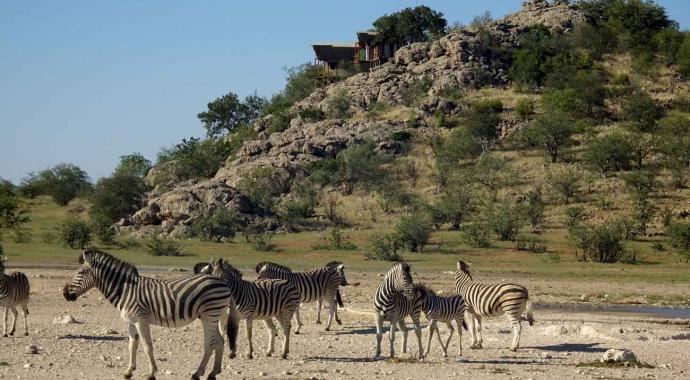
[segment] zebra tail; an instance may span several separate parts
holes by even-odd
[[[340,308],[344,308],[344,303],[343,303],[340,291],[338,290],[336,293],[336,299],[338,304]]]
[[[468,331],[468,327],[465,320],[463,318],[462,323],[462,328],[466,331]]]
[[[526,320],[529,324],[531,326],[533,326],[534,323],[533,312],[532,302],[528,300],[526,303],[526,309],[525,316],[524,316]]]
[[[235,354],[237,350],[237,340],[239,328],[239,316],[237,312],[236,307],[234,300],[232,300],[228,306],[229,310],[227,323],[226,326],[227,340],[228,338],[228,345],[231,351],[231,355]]]

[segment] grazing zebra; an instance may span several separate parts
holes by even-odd
[[[227,308],[235,310],[230,287],[223,280],[207,275],[197,275],[185,278],[170,280],[161,280],[140,276],[135,266],[120,260],[104,252],[88,250],[83,252],[79,258],[80,268],[72,280],[63,287],[63,296],[69,301],[73,301],[95,286],[110,303],[118,309],[122,318],[129,323],[129,366],[124,374],[125,379],[131,378],[136,366],[136,356],[140,339],[143,340],[144,351],[148,358],[150,369],[148,379],[155,379],[156,368],[150,330],[150,324],[166,327],[181,327],[189,324],[198,318],[202,322],[204,334],[204,350],[201,362],[191,379],[199,379],[203,374],[213,350],[215,355],[213,368],[207,379],[215,379],[222,369],[223,338],[219,329],[227,318]],[[228,324],[228,334],[231,338],[230,328],[235,327]]]
[[[519,285],[510,283],[484,284],[473,281],[467,263],[458,260],[455,276],[455,283],[456,291],[465,299],[467,306],[466,319],[469,323],[473,343],[471,348],[482,348],[481,317],[496,317],[505,314],[512,325],[513,331],[513,339],[510,349],[515,352],[519,346],[521,330],[521,316],[526,311],[526,319],[532,326],[533,320],[527,288]]]
[[[424,353],[421,340],[420,317],[425,288],[418,285],[414,285],[411,277],[409,264],[402,262],[394,265],[389,269],[375,294],[374,301],[376,332],[376,352],[375,357],[379,357],[381,353],[381,344],[383,324],[386,320],[390,322],[389,340],[390,344],[390,358],[395,356],[394,350],[395,330],[397,325],[403,333],[402,353],[406,353],[407,329],[404,319],[408,315],[412,318],[418,342],[419,352],[417,357],[422,358]]]
[[[447,357],[447,349],[454,333],[454,328],[452,322],[455,321],[458,329],[459,349],[459,356],[462,355],[462,327],[466,327],[464,320],[464,314],[466,310],[465,302],[462,296],[438,296],[431,288],[425,288],[425,296],[422,306],[422,310],[429,321],[429,332],[428,341],[426,349],[426,356],[430,351],[430,347],[434,331],[436,331],[439,342],[443,350],[444,357]],[[440,321],[446,324],[450,332],[445,344],[443,342],[437,324]]]
[[[3,336],[8,337],[7,327],[8,317],[8,311],[12,311],[13,319],[12,327],[9,333],[10,336],[14,335],[18,316],[17,305],[21,306],[24,319],[25,335],[28,336],[28,330],[27,321],[28,309],[27,305],[29,300],[30,290],[29,282],[27,276],[20,272],[15,272],[9,275],[5,274],[4,260],[0,259],[0,307],[5,307],[4,318],[4,325]]]
[[[236,303],[236,312],[229,314],[234,326],[239,319],[246,319],[247,337],[249,348],[247,356],[249,359],[253,358],[252,331],[252,323],[254,319],[264,320],[269,332],[269,346],[266,355],[271,356],[274,350],[274,339],[277,334],[275,325],[272,320],[274,316],[280,325],[284,338],[284,343],[281,358],[286,359],[289,352],[289,339],[292,317],[299,305],[299,293],[296,287],[286,280],[259,280],[253,282],[242,279],[242,273],[227,262],[221,258],[212,260],[210,267],[211,274],[225,280],[230,287]],[[235,357],[235,348],[231,346],[231,357]],[[236,331],[232,334],[236,337]]]
[[[338,262],[331,263],[327,266],[303,272],[294,272],[287,267],[273,263],[264,262],[260,269],[257,265],[259,279],[286,279],[298,289],[300,297],[300,303],[307,303],[317,301],[319,305],[316,323],[321,323],[320,318],[320,313],[322,302],[325,301],[329,304],[329,319],[325,330],[329,332],[334,316],[338,324],[342,323],[336,313],[336,303],[339,293],[339,288],[343,283],[347,283],[344,275],[343,264]],[[303,324],[299,315],[299,307],[295,312],[295,316],[297,324],[296,334],[299,334]]]

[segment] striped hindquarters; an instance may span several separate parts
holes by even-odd
[[[304,303],[313,302],[322,299],[331,302],[335,301],[338,290],[340,285],[341,277],[337,270],[333,268],[320,268],[304,272],[293,272],[285,267],[271,263],[267,263],[260,268],[257,264],[259,278],[266,279],[284,279],[289,281],[299,290],[300,302]]]
[[[0,272],[0,306],[7,306],[24,305],[29,302],[30,292],[30,285],[27,276],[20,272],[15,272],[7,276],[6,274]]]
[[[246,316],[258,319],[265,319],[273,317],[286,311],[293,312],[299,307],[300,297],[298,290],[293,284],[286,280],[280,280],[266,279],[253,282],[243,281],[242,287],[238,293],[236,299],[236,306],[238,311]]]
[[[505,283],[490,285],[473,282],[467,285],[466,290],[462,293],[468,305],[477,313],[482,316],[492,317],[499,316],[505,313],[512,315],[520,315],[525,311],[528,298],[528,292],[526,288],[517,284]]]

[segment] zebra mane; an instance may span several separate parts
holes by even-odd
[[[79,263],[83,264],[85,260],[93,266],[108,266],[111,268],[115,268],[119,267],[121,272],[127,270],[131,277],[135,277],[139,276],[138,270],[135,266],[108,253],[97,250],[85,250],[79,257]]]
[[[427,295],[436,295],[435,291],[423,283],[415,283],[414,286],[414,291],[420,293],[422,298],[426,298]]]
[[[212,263],[213,266],[219,266],[223,272],[224,276],[229,274],[234,276],[238,278],[238,279],[242,279],[242,272],[236,268],[227,261],[221,258],[220,259],[214,260]]]
[[[286,266],[278,264],[271,262],[266,261],[264,262],[257,263],[256,270],[257,275],[263,268],[267,268],[267,270],[281,271],[286,272],[292,272],[292,269]]]
[[[333,270],[337,269],[340,265],[342,265],[344,264],[340,261],[332,261],[328,263],[322,268],[325,268]]]
[[[470,272],[470,268],[468,264],[461,260],[457,262],[457,268],[456,277],[458,273],[461,273],[467,276],[472,280],[472,276]]]

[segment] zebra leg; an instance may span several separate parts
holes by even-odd
[[[22,309],[24,320],[25,332],[25,336],[27,336],[29,335],[28,331],[27,318],[28,312],[28,308],[27,304],[22,304]]]
[[[266,354],[267,357],[269,357],[273,354],[274,350],[275,337],[277,333],[277,331],[276,327],[271,318],[269,318],[264,320],[266,326],[268,331],[269,339],[269,345]]]
[[[396,321],[391,321],[390,326],[389,336],[390,348],[390,358],[394,358],[395,355],[394,350],[394,343],[395,337]]]
[[[483,348],[482,326],[481,321],[481,316],[477,314],[475,316],[475,326],[478,342],[477,340],[477,344],[476,348],[480,349]]]
[[[157,368],[154,357],[152,339],[150,331],[150,327],[148,323],[144,322],[137,322],[135,325],[140,336],[143,341],[143,345],[144,351],[147,356],[149,363],[149,375],[146,380],[155,380],[155,373],[157,372]]]
[[[379,314],[377,313],[375,317],[376,333],[376,351],[374,357],[376,358],[380,357],[381,351],[382,329],[383,331],[383,317]]]
[[[321,299],[318,300],[317,317],[316,324],[321,324],[321,322],[320,318],[322,306],[323,300]]]
[[[477,348],[477,339],[475,331],[475,320],[473,312],[469,310],[469,307],[465,312],[465,319],[467,323],[469,331],[470,331],[472,343],[470,347],[470,348],[474,349]]]
[[[424,351],[422,341],[422,335],[421,328],[419,322],[420,321],[413,321],[414,323],[414,327],[415,333],[418,343],[418,358],[421,359],[424,357]],[[404,324],[404,319],[403,322]]]
[[[444,357],[447,357],[447,350],[448,348],[453,335],[454,335],[454,328],[452,324],[452,320],[445,323],[449,330],[449,334],[446,340],[445,344],[441,343],[443,347],[444,355]],[[439,340],[440,338],[440,332],[439,334]]]
[[[206,367],[211,355],[212,343],[212,334],[211,327],[207,320],[202,320],[202,324],[204,337],[204,342],[202,358],[198,368],[194,374],[192,375],[192,379],[197,380],[205,373]],[[216,354],[216,358],[218,357]]]
[[[246,322],[246,329],[248,348],[247,358],[249,359],[253,359],[253,354],[252,333],[252,319],[247,317]]]
[[[407,352],[407,347],[408,330],[405,324],[404,318],[399,320],[398,321],[397,323],[399,328],[403,334],[402,349],[401,353],[402,352],[403,354]]]
[[[333,319],[336,312],[336,307],[337,305],[334,299],[330,304],[329,302],[329,318],[328,323],[325,329],[325,331],[329,331],[332,324]]]
[[[456,320],[458,331],[458,337],[459,341],[458,342],[459,346],[458,356],[462,356],[462,324],[463,320],[461,317],[457,317]]]
[[[426,355],[428,356],[430,351],[430,347],[432,339],[436,325],[436,320],[432,319],[429,323],[428,329],[429,333],[427,342]]]
[[[302,323],[300,316],[299,311],[301,304],[299,304],[295,310],[294,315],[295,315],[295,319],[297,323],[297,328],[295,332],[295,334],[300,334],[300,331],[303,324]],[[317,320],[317,324],[321,322]]]
[[[132,377],[132,373],[136,368],[136,356],[139,344],[139,335],[135,325],[131,322],[129,325],[129,350],[130,356],[128,369],[125,371],[124,376],[127,380]]]
[[[3,337],[8,337],[7,330],[8,316],[8,312],[9,308],[6,307],[4,313],[4,324]]]
[[[212,341],[211,346],[215,348],[214,357],[214,363],[213,370],[208,374],[207,380],[216,380],[216,375],[222,372],[222,363],[224,348],[224,342],[222,332],[222,330],[216,328],[216,326],[211,320],[209,323],[209,328],[212,333]]]
[[[521,325],[520,316],[518,315],[516,316],[509,316],[510,321],[511,319],[513,330],[513,339],[512,344],[510,350],[515,351],[519,348],[519,344],[521,332]]]
[[[9,308],[12,313],[13,317],[12,325],[11,329],[9,333],[10,336],[13,336],[15,332],[17,319],[18,315],[18,310],[17,312],[16,307],[13,306]]]
[[[281,329],[283,332],[284,340],[283,349],[281,358],[286,360],[289,353],[290,335],[291,325],[291,321],[292,317],[290,312],[283,312],[283,314],[278,316],[277,320],[280,323]]]

